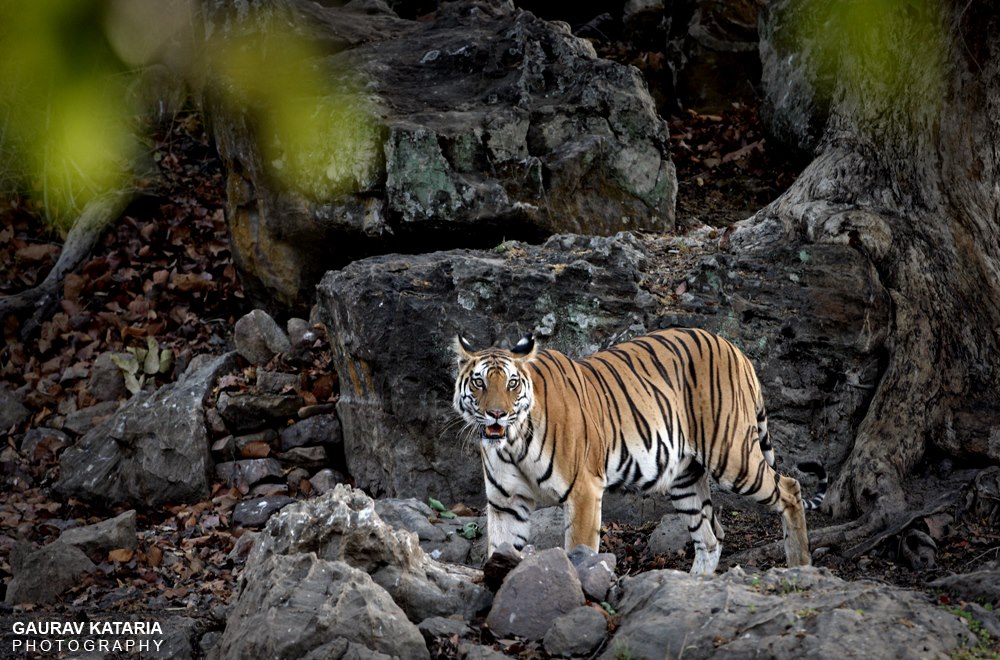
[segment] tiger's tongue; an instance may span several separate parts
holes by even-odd
[[[487,425],[485,428],[485,435],[490,438],[502,438],[505,434],[505,430],[503,426],[499,425]]]

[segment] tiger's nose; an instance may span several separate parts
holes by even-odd
[[[506,415],[506,411],[502,410],[498,410],[494,409],[495,410],[486,410],[486,414],[498,420],[503,419]]]

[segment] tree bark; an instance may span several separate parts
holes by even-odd
[[[813,86],[812,119],[825,111],[826,119],[815,159],[784,195],[740,226],[732,235],[733,250],[767,250],[778,243],[847,243],[870,260],[893,299],[893,318],[887,340],[888,362],[848,460],[833,483],[828,502],[837,518],[864,514],[884,526],[900,516],[908,505],[904,481],[931,449],[981,464],[1000,461],[1000,166],[1000,10],[984,0],[890,2],[781,0],[768,7],[772,67],[797,62],[812,68],[803,75]],[[823,29],[830,32],[839,44],[824,43]],[[772,98],[783,90],[771,87]]]

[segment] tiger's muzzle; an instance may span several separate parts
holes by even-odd
[[[497,410],[486,411],[485,418],[486,422],[481,425],[481,438],[484,445],[489,446],[500,442],[506,439],[510,416],[506,412]]]

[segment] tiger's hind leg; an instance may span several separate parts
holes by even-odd
[[[690,573],[696,575],[711,575],[717,567],[721,553],[723,532],[722,527],[713,509],[708,476],[701,464],[691,459],[670,487],[670,497],[676,511],[688,518],[688,528],[695,546],[695,557]]]
[[[742,483],[738,479],[730,488],[735,492],[747,495],[771,508],[782,516],[786,562],[788,566],[807,566],[811,564],[804,504],[801,495],[801,487],[796,479],[780,475],[764,461],[763,457],[759,457],[760,461],[753,472],[755,478],[749,483]],[[727,480],[719,480],[724,486],[728,486]]]
[[[810,566],[811,562],[805,513],[805,509],[801,494],[801,488],[799,483],[796,479],[785,476],[778,476],[776,487],[779,492],[778,502],[774,507],[782,515],[786,561],[788,566]]]

